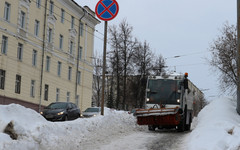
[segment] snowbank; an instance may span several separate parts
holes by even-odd
[[[136,125],[136,121],[134,117],[126,112],[120,111],[116,111],[108,109],[105,109],[105,116],[99,116],[91,118],[80,118],[73,121],[61,122],[50,122],[45,120],[41,115],[36,112],[32,110],[16,104],[12,104],[10,105],[0,105],[0,149],[9,150],[50,150],[54,149],[63,150],[67,150],[84,149],[84,146],[86,146],[94,148],[94,141],[103,142],[106,142],[108,138],[110,140],[112,135],[118,135],[125,134],[132,131],[141,129]],[[13,121],[14,129],[18,135],[18,140],[12,140],[8,135],[3,133],[3,131],[6,126],[10,121]]]
[[[222,98],[213,101],[208,105],[200,112],[198,118],[194,121],[197,121],[196,126],[193,130],[189,136],[186,141],[188,144],[188,149],[191,150],[238,150],[240,147],[240,116],[237,114],[236,109],[236,101],[232,99],[228,98]]]

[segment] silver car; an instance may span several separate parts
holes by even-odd
[[[101,109],[100,107],[91,107],[89,108],[88,108],[82,113],[83,117],[93,117],[99,115],[100,115]]]

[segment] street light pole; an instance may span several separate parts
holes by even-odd
[[[237,80],[238,78],[237,83],[237,111],[240,115],[240,0],[237,0]]]

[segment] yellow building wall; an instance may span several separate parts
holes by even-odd
[[[77,12],[82,9],[72,2],[68,2],[61,0],[53,0],[54,4],[54,16],[49,18],[49,10],[47,12],[47,18],[45,34],[45,46],[43,66],[42,94],[40,100],[40,93],[41,71],[43,46],[44,24],[44,12],[45,0],[41,0],[41,7],[37,9],[35,0],[28,3],[24,2],[24,0],[0,0],[0,14],[4,14],[4,10],[5,2],[11,3],[10,21],[8,22],[4,20],[3,15],[0,15],[0,37],[2,41],[2,35],[9,37],[8,38],[8,47],[7,54],[1,54],[0,59],[0,69],[6,70],[5,81],[5,86],[4,90],[0,90],[0,95],[25,101],[37,104],[47,105],[56,101],[56,88],[60,88],[60,94],[59,101],[67,101],[67,92],[70,92],[70,101],[75,103],[75,93],[76,73],[77,59],[78,39],[79,19],[82,13]],[[87,26],[88,22],[95,25],[99,23],[99,21],[91,22],[85,17],[82,21],[84,28],[83,36],[80,36],[80,45],[83,49],[82,54],[82,58],[79,62],[79,70],[81,73],[81,83],[77,88],[77,95],[79,95],[79,106],[82,111],[91,106],[92,92],[92,86],[93,68],[91,63],[91,59],[93,51],[94,27]],[[27,34],[26,38],[21,36],[19,33],[19,27],[20,9],[26,13],[26,26],[25,30]],[[16,74],[21,75],[21,90],[20,94],[15,93],[15,88]],[[53,29],[53,48],[49,50],[48,35],[48,29],[49,27]],[[18,43],[23,44],[23,57],[22,61],[17,60],[17,53]],[[34,36],[35,20],[40,21],[39,36]],[[32,57],[33,49],[37,51],[37,66],[32,66]],[[30,97],[31,80],[35,80],[35,97]],[[70,58],[69,51],[70,38],[73,40],[74,44],[73,56]],[[44,100],[44,88],[45,84],[49,85],[48,100]],[[51,57],[50,68],[49,72],[46,71],[46,56]],[[61,77],[57,75],[58,60],[62,63],[61,70]],[[61,23],[61,8],[65,10],[65,19],[64,23]],[[60,34],[63,35],[63,49],[59,48],[59,41]],[[70,30],[71,24],[71,16],[74,16],[75,20],[74,30]],[[72,67],[72,71],[71,80],[68,80],[68,66]],[[49,2],[48,0],[48,10],[49,9]],[[88,17],[92,17],[89,14]]]

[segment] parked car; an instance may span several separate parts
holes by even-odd
[[[99,115],[100,115],[101,109],[100,107],[91,107],[89,108],[88,108],[84,111],[82,115],[84,116],[82,117],[93,117]]]
[[[79,118],[81,116],[80,109],[74,104],[70,102],[54,102],[49,105],[41,112],[40,113],[43,117],[50,121],[62,121],[73,120]]]

